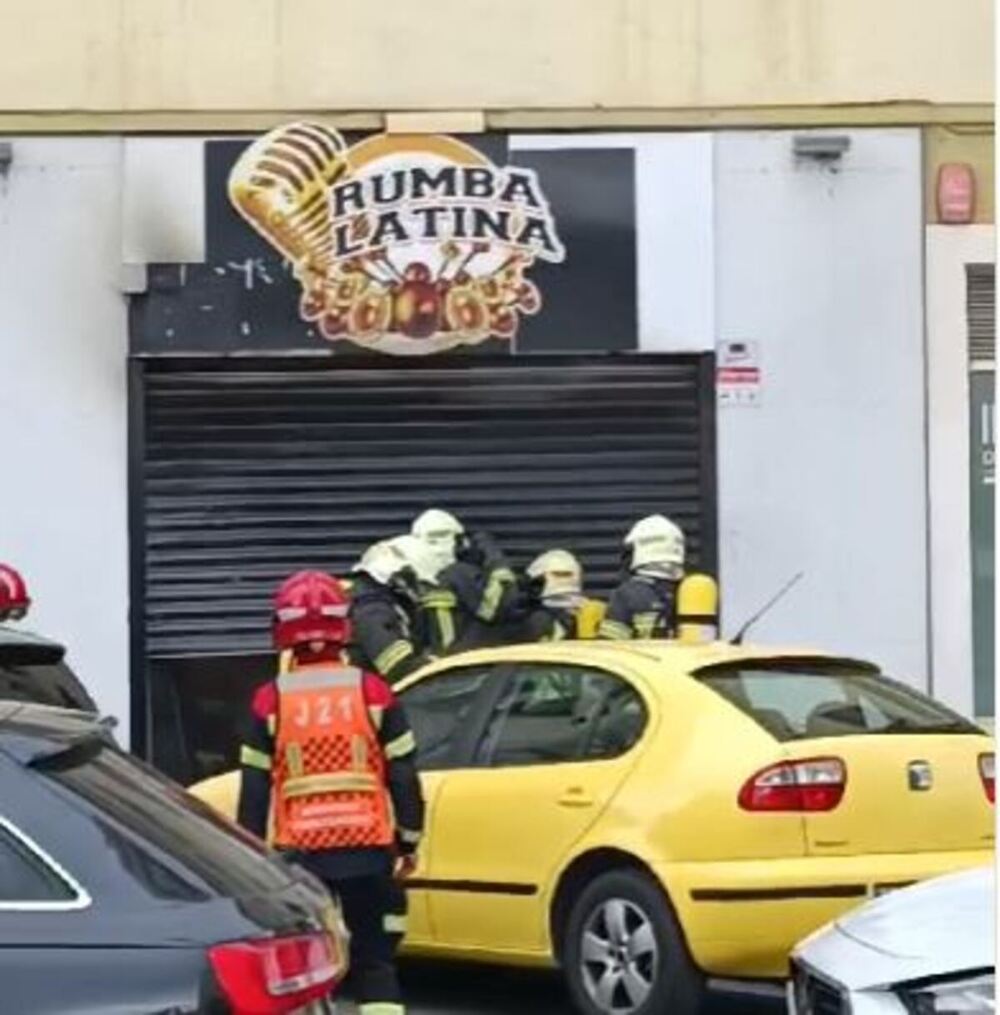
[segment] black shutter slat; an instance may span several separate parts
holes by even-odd
[[[259,652],[268,648],[268,600],[277,582],[294,569],[314,566],[345,574],[370,542],[402,532],[421,509],[437,504],[494,533],[519,567],[543,549],[563,545],[582,556],[591,593],[605,596],[617,578],[621,536],[635,518],[657,510],[671,515],[686,529],[693,565],[716,568],[714,433],[709,357],[655,357],[456,361],[447,366],[419,364],[373,368],[318,361],[143,361],[142,370],[143,459],[138,493],[143,517],[143,625],[147,656],[188,656]]]

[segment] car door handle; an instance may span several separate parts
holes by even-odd
[[[594,801],[586,791],[581,787],[573,787],[566,790],[558,799],[558,805],[570,808],[584,808],[593,806]]]

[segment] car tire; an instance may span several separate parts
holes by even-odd
[[[648,874],[632,869],[620,869],[596,876],[580,893],[570,909],[566,924],[561,958],[564,973],[576,1010],[585,1015],[698,1015],[704,995],[704,979],[691,960],[667,896]]]

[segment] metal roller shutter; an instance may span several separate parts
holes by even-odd
[[[968,264],[966,268],[967,288],[967,311],[970,363],[993,363],[995,359],[996,332],[995,295],[995,264]]]
[[[404,531],[416,513],[429,505],[447,506],[473,527],[492,531],[520,567],[545,548],[564,545],[582,556],[591,592],[605,594],[616,580],[622,531],[639,515],[659,510],[677,519],[688,535],[693,563],[715,569],[716,555],[713,363],[708,356],[481,359],[386,366],[332,364],[330,360],[139,360],[133,361],[132,490],[134,647],[140,658],[262,652],[268,648],[268,600],[278,580],[300,567],[319,567],[344,574],[373,540]]]

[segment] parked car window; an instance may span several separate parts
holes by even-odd
[[[601,671],[557,664],[522,664],[514,668],[508,689],[497,704],[477,751],[476,762],[498,767],[594,760],[616,757],[632,748],[645,726],[646,712],[641,696],[623,679]]]
[[[68,884],[23,842],[0,824],[0,903],[21,903],[69,901],[75,899],[75,894]]]
[[[912,688],[861,667],[834,662],[800,666],[786,661],[779,663],[726,664],[707,668],[694,676],[762,726],[779,741],[864,734],[947,733],[979,733],[977,726]]]
[[[494,671],[489,665],[461,669],[430,677],[401,693],[400,698],[417,742],[417,764],[421,770],[439,770],[451,766],[455,734],[463,730],[478,697],[486,682]]]
[[[64,662],[14,663],[0,662],[0,699],[16,700],[66,708],[95,711],[95,705],[80,682]]]
[[[266,850],[263,844],[145,764],[105,742],[88,743],[86,750],[75,748],[33,767],[69,790],[78,799],[85,802],[110,828],[109,843],[120,857],[122,869],[156,896],[193,898],[198,891],[198,884],[181,885],[161,871],[150,877],[151,865],[142,862],[123,837],[153,853],[152,860],[162,853],[204,885],[224,896],[248,896],[267,895],[281,880],[278,866],[259,862]]]

